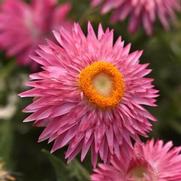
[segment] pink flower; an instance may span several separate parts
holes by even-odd
[[[169,22],[175,19],[175,11],[179,11],[180,9],[180,1],[178,0],[92,0],[92,4],[95,5],[102,3],[102,13],[106,13],[113,9],[112,22],[119,21],[119,20],[124,21],[127,17],[129,20],[128,30],[132,33],[136,31],[142,25],[148,35],[151,35],[153,31],[154,24],[156,21],[158,19],[166,30],[170,29],[169,28]]]
[[[33,53],[38,44],[42,42],[43,40],[51,31],[53,29],[60,25],[68,26],[71,23],[66,20],[66,17],[70,10],[70,4],[67,3],[59,6],[58,7],[57,0],[32,0],[32,4],[28,4],[21,0],[5,0],[2,4],[0,8],[0,47],[7,52],[7,56],[11,57],[15,56],[20,64],[24,64],[25,65],[30,64],[30,66],[35,67],[38,65],[29,60],[29,55]]]
[[[173,145],[172,142],[168,142],[164,146],[163,141],[159,140],[160,141],[155,141],[151,140],[144,144],[136,144],[134,148],[134,152],[131,160],[126,158],[118,159],[114,156],[111,160],[111,165],[100,164],[98,169],[95,169],[95,173],[91,177],[91,181],[104,181],[102,180],[109,181],[181,181],[181,157],[180,150],[181,152],[181,147],[172,148]]]
[[[22,97],[34,97],[33,103],[26,108],[25,112],[33,113],[24,121],[34,121],[36,126],[44,126],[45,128],[38,141],[49,139],[49,143],[55,141],[51,152],[53,152],[68,144],[68,149],[65,157],[71,160],[80,152],[82,161],[90,148],[92,156],[92,162],[95,166],[98,154],[105,163],[109,160],[111,154],[115,154],[119,156],[128,156],[132,148],[131,139],[138,140],[139,135],[145,136],[151,129],[151,125],[148,119],[154,121],[155,119],[142,105],[155,106],[155,97],[157,97],[157,91],[152,84],[153,79],[144,77],[152,71],[147,68],[148,64],[139,64],[139,59],[143,51],[137,51],[130,53],[130,44],[124,47],[124,42],[119,38],[113,46],[113,32],[108,29],[104,32],[101,25],[99,25],[97,37],[96,35],[90,23],[88,23],[88,35],[86,37],[78,24],[75,24],[71,31],[63,28],[53,33],[57,42],[48,41],[48,45],[43,45],[37,51],[37,55],[31,58],[42,66],[43,71],[30,76],[31,81],[27,85],[34,88],[21,94]]]

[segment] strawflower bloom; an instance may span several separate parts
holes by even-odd
[[[0,48],[5,51],[9,57],[16,57],[19,63],[25,65],[30,64],[31,68],[35,68],[37,64],[33,63],[29,58],[29,54],[33,53],[39,43],[41,43],[48,34],[55,28],[60,25],[69,26],[70,24],[66,18],[66,17],[70,10],[70,5],[69,3],[58,5],[57,0],[32,0],[30,5],[22,0],[4,0],[0,7]]]
[[[71,31],[62,27],[59,31],[53,31],[57,42],[48,41],[47,45],[43,45],[37,51],[37,55],[31,58],[42,66],[43,71],[30,76],[31,81],[27,83],[32,89],[19,95],[23,97],[34,97],[33,103],[25,108],[25,112],[33,113],[24,121],[34,121],[36,126],[43,126],[45,128],[38,141],[49,139],[49,142],[55,141],[51,152],[53,152],[68,144],[68,149],[65,156],[68,160],[72,160],[80,151],[82,161],[90,148],[91,149],[93,166],[95,166],[98,155],[105,163],[109,160],[111,153],[128,157],[132,147],[131,140],[137,140],[139,135],[145,136],[151,129],[151,124],[148,120],[156,121],[155,119],[142,105],[155,106],[155,97],[157,97],[157,91],[152,84],[153,79],[143,77],[149,74],[151,70],[147,68],[148,64],[139,64],[140,58],[142,51],[136,51],[130,54],[130,44],[124,47],[124,43],[119,36],[115,44],[113,44],[113,32],[108,29],[104,32],[101,25],[99,25],[97,37],[90,23],[88,25],[88,33],[86,37],[79,26],[80,25],[75,23]]]
[[[157,20],[159,20],[165,29],[168,30],[169,28],[170,21],[173,21],[175,18],[175,12],[181,10],[180,5],[180,0],[92,0],[92,4],[95,6],[101,4],[102,8],[102,13],[106,13],[112,10],[113,12],[111,20],[113,22],[122,21],[128,18],[129,20],[128,30],[132,33],[136,32],[141,25],[144,29],[148,35],[151,35],[153,32],[154,25]]]
[[[160,140],[156,141],[152,140],[145,143],[139,144],[135,144],[134,151],[133,156],[132,154],[132,159],[128,160],[127,158],[119,159],[114,156],[111,159],[111,165],[104,164],[100,164],[99,166],[92,175],[91,178],[92,181],[104,181],[102,180],[109,181],[181,181],[181,147],[173,147],[173,142],[168,142],[165,144]]]

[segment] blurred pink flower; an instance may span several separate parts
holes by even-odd
[[[95,169],[95,173],[91,177],[91,181],[104,181],[102,180],[109,181],[181,181],[181,157],[180,150],[181,152],[181,147],[172,148],[173,145],[172,142],[168,142],[164,146],[163,141],[159,140],[160,141],[155,141],[151,140],[144,144],[136,144],[134,148],[134,152],[131,160],[125,158],[119,159],[114,156],[111,160],[111,165],[101,164],[100,163],[99,168]]]
[[[151,125],[147,119],[155,121],[155,118],[141,105],[155,106],[155,99],[158,95],[152,84],[153,79],[144,77],[152,71],[147,68],[148,64],[139,64],[142,51],[137,51],[130,53],[130,44],[124,47],[124,42],[119,38],[113,46],[113,32],[108,29],[104,32],[101,25],[99,25],[97,37],[96,35],[90,23],[88,23],[88,35],[86,37],[78,24],[75,24],[71,31],[67,30],[62,27],[59,31],[54,31],[54,35],[57,41],[57,44],[49,40],[47,45],[43,45],[36,51],[37,55],[31,58],[41,65],[44,71],[30,76],[31,80],[27,85],[34,88],[21,94],[20,97],[34,97],[33,103],[23,111],[33,113],[24,121],[34,121],[36,126],[41,126],[46,127],[40,137],[38,141],[49,139],[49,142],[55,141],[51,152],[53,152],[68,144],[68,149],[65,157],[71,160],[81,151],[81,160],[84,159],[89,149],[91,149],[93,166],[95,166],[98,154],[104,162],[109,161],[110,155],[115,153],[115,155],[128,157],[132,148],[131,139],[138,140],[139,135],[145,136],[151,129]]]
[[[30,61],[29,55],[33,53],[38,44],[42,42],[46,36],[50,33],[52,29],[56,28],[59,25],[70,26],[70,22],[66,18],[66,17],[70,10],[70,5],[69,3],[58,5],[57,0],[32,0],[32,4],[28,4],[21,0],[6,0],[1,4],[0,11],[0,48],[6,51],[9,57],[15,56],[20,64],[29,65],[34,69],[37,65],[34,61]]]
[[[154,24],[156,21],[158,19],[166,30],[170,29],[169,28],[169,22],[175,19],[175,12],[181,10],[180,5],[180,0],[92,0],[92,4],[95,6],[99,4],[101,4],[102,8],[102,13],[106,13],[110,11],[111,10],[113,10],[113,14],[111,20],[113,22],[119,21],[119,20],[123,21],[127,18],[129,19],[129,23],[128,28],[129,32],[134,33],[141,25],[149,36],[153,33]]]

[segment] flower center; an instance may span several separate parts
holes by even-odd
[[[158,181],[158,177],[156,173],[153,169],[150,164],[147,163],[142,160],[137,160],[137,163],[134,163],[138,165],[136,165],[131,168],[128,173],[128,180],[135,181]]]
[[[98,93],[104,96],[108,96],[107,97],[111,95],[112,91],[113,84],[112,80],[110,76],[104,73],[99,73],[101,74],[98,74],[94,77],[92,81],[93,85]]]
[[[84,94],[90,102],[102,108],[113,107],[117,105],[120,101],[124,94],[125,86],[122,74],[120,72],[115,66],[110,63],[101,61],[98,61],[88,66],[81,71],[79,77],[79,83],[80,87]]]
[[[133,169],[131,173],[133,179],[134,177],[135,181],[140,181],[144,178],[145,178],[146,169],[144,167],[140,166],[138,167],[137,167],[134,169]]]

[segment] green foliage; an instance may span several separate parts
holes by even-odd
[[[1,159],[2,158],[5,163],[6,161],[6,164],[9,168],[12,167],[11,156],[12,148],[13,136],[13,132],[12,128],[13,128],[10,120],[6,120],[8,121],[2,122],[0,124],[0,158],[1,156],[0,161]]]
[[[47,151],[45,150],[43,150],[43,153],[48,157],[52,164],[56,173],[57,179],[57,181],[88,181],[89,179],[89,174],[87,170],[76,160],[73,160],[71,163],[67,164],[65,163],[61,160],[55,156],[54,156]]]

